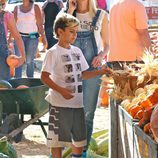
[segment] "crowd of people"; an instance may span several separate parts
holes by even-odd
[[[27,77],[34,77],[34,57],[37,50],[39,36],[41,37],[43,45],[47,49],[41,72],[41,79],[45,84],[49,86],[49,92],[45,99],[50,104],[49,113],[49,123],[47,141],[48,148],[50,146],[53,158],[61,158],[61,152],[63,147],[72,145],[73,158],[85,158],[93,130],[93,121],[97,103],[101,75],[112,73],[108,67],[101,68],[104,59],[114,69],[122,69],[120,63],[142,62],[141,58],[145,49],[149,49],[151,44],[148,29],[148,21],[145,7],[137,0],[118,0],[113,5],[110,11],[108,12],[106,0],[66,0],[66,7],[61,0],[47,0],[41,8],[31,0],[23,0],[21,4],[15,7],[13,14],[5,10],[5,6],[6,0],[0,0],[0,33],[0,79],[10,80],[9,68],[6,63],[6,59],[8,55],[8,46],[9,42],[14,42],[15,52],[19,60],[15,73],[16,78],[22,77],[22,68],[24,63],[27,65],[26,72]],[[115,101],[111,99],[110,106],[116,106]],[[109,157],[113,157],[111,152]]]

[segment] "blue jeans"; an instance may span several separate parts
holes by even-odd
[[[45,31],[46,36],[48,44],[48,49],[49,49],[53,46],[59,41],[53,37],[53,29],[51,26],[50,28],[46,28]]]
[[[93,121],[96,108],[98,96],[99,91],[100,87],[99,86],[100,82],[99,78],[101,77],[99,76],[95,77],[97,78],[93,78],[88,80],[84,80],[83,83],[83,100],[85,113],[85,117],[87,130],[87,145],[86,150],[88,146],[90,141],[93,129]],[[95,41],[93,34],[89,31],[85,31],[87,32],[79,32],[76,40],[74,43],[75,46],[79,47],[82,51],[85,58],[89,65],[89,70],[93,70],[94,69],[91,65],[91,63],[93,59],[97,54],[97,49]]]
[[[10,72],[9,67],[6,62],[6,59],[8,55],[8,50],[7,45],[1,45],[0,48],[0,80],[9,80],[10,78]]]
[[[34,75],[34,57],[37,50],[38,44],[38,38],[34,38],[32,39],[28,37],[22,36],[22,39],[24,44],[26,59],[26,73],[27,77],[33,77]],[[21,78],[22,76],[22,66],[21,66],[17,68],[16,67],[15,73],[15,77],[17,78]],[[17,48],[17,46],[14,42],[15,54],[18,55],[19,55],[19,52]]]

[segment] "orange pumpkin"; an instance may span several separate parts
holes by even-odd
[[[150,122],[148,123],[144,126],[143,130],[145,133],[149,133],[150,129]]]
[[[19,63],[19,57],[13,54],[12,54],[8,56],[6,60],[6,61],[10,68],[10,76],[13,77],[15,76],[15,68]]]
[[[139,127],[143,129],[144,127],[148,122],[142,118],[139,122],[139,124],[138,122]]]
[[[141,120],[143,117],[143,110],[139,110],[135,116],[133,117],[136,119],[137,119]]]
[[[145,99],[147,100],[142,101],[139,105],[143,108],[145,109],[149,107],[150,105],[151,107],[151,103],[149,99]]]
[[[131,105],[127,110],[128,113],[130,113],[132,108],[136,106],[135,105]]]
[[[101,106],[106,107],[108,107],[109,103],[109,97],[107,92],[105,91],[101,101]]]
[[[19,57],[13,54],[11,55],[9,55],[6,60],[7,64],[11,67],[16,67],[19,63]]]
[[[130,115],[134,118],[138,111],[143,109],[138,105],[135,105],[130,111]]]
[[[143,117],[144,120],[149,122],[153,111],[154,107],[150,107],[148,110],[144,110]]]

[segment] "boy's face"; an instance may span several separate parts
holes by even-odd
[[[78,26],[74,26],[76,27],[66,27],[65,30],[60,29],[59,34],[59,40],[61,40],[66,43],[69,44],[70,44],[74,43],[75,39],[76,39],[78,30]]]

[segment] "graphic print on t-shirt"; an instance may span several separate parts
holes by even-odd
[[[79,61],[80,59],[80,54],[75,53],[71,55],[73,56],[72,57],[73,61]]]
[[[72,60],[71,59],[69,55],[62,55],[61,58],[63,62],[67,62]]]
[[[68,83],[74,83],[75,82],[75,78],[74,75],[66,75],[65,78],[65,82]]]
[[[98,30],[99,29],[98,26],[94,26],[96,27],[92,26],[92,22],[86,21],[80,21],[80,28],[86,30]]]
[[[73,68],[72,64],[67,64],[69,65],[65,65],[64,68],[64,72],[67,73],[73,72]]]
[[[64,71],[65,76],[64,79],[67,86],[65,87],[68,89],[73,93],[82,93],[82,84],[81,69],[80,54],[78,53],[71,53],[67,54],[61,55],[62,63],[63,61]]]
[[[81,65],[82,64],[79,63],[75,64],[75,71],[81,71]]]

